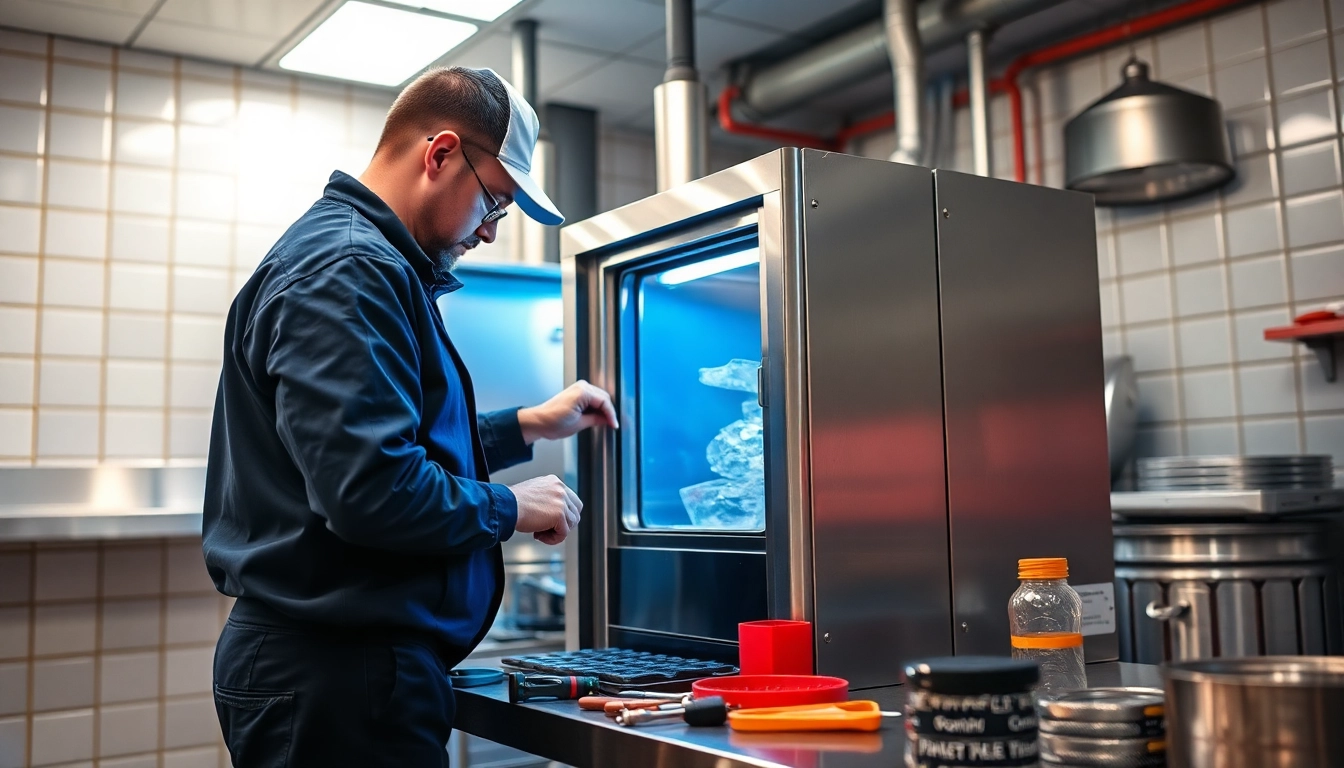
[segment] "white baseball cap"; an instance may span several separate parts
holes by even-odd
[[[545,225],[558,225],[564,223],[564,217],[545,193],[540,184],[531,174],[533,153],[538,140],[540,128],[537,116],[533,108],[512,86],[508,81],[489,68],[475,70],[496,77],[503,85],[509,97],[510,116],[506,132],[497,156],[504,168],[518,185],[515,201],[520,209],[533,220]]]

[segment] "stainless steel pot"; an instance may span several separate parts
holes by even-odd
[[[1344,764],[1344,657],[1304,656],[1227,658],[1173,663],[1163,667],[1167,710],[1168,765],[1172,768],[1335,768]]]

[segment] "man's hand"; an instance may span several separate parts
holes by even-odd
[[[537,540],[550,545],[560,544],[579,523],[582,505],[577,495],[552,474],[525,481],[509,487],[517,499],[518,512],[515,530],[522,533],[532,533]]]
[[[617,417],[609,393],[585,381],[580,380],[543,404],[518,410],[518,419],[525,442],[530,445],[543,438],[553,440],[564,439],[592,426],[604,424],[614,429],[618,427]]]

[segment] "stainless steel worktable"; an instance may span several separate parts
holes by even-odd
[[[702,768],[778,768],[802,766],[810,768],[888,768],[904,763],[905,736],[900,718],[894,718],[877,733],[828,734],[824,733],[740,734],[721,728],[693,728],[677,723],[621,728],[600,713],[581,712],[574,701],[509,704],[506,683],[457,691],[457,730],[579,768]],[[1092,687],[1121,685],[1162,687],[1157,666],[1111,662],[1088,666],[1089,683]],[[876,700],[886,710],[902,710],[905,690],[900,686],[852,693],[852,698]]]

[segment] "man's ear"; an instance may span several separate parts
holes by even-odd
[[[427,175],[433,179],[443,172],[449,157],[454,151],[459,151],[461,144],[460,138],[454,131],[442,131],[436,135],[428,142],[423,157],[424,168]]]

